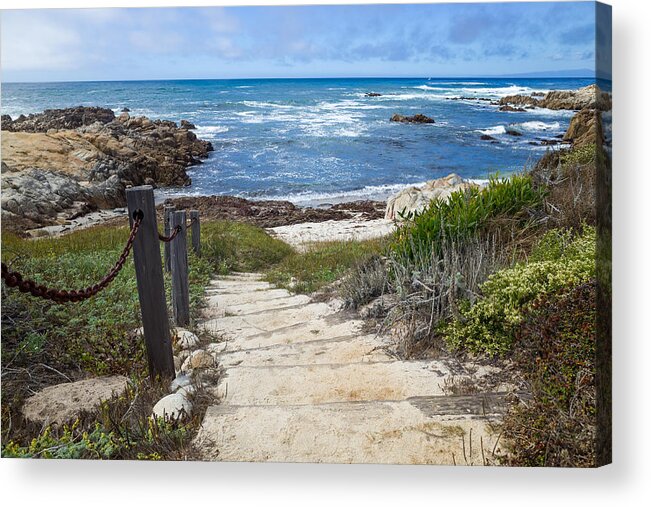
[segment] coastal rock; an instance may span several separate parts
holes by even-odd
[[[369,97],[378,97],[382,96],[382,94],[375,92],[368,92],[364,94],[366,95],[364,96]]]
[[[435,123],[435,120],[427,116],[422,114],[418,114],[411,116],[407,116],[399,114],[394,114],[389,120],[394,122],[409,123],[415,123],[426,124]]]
[[[421,211],[434,199],[447,199],[453,192],[474,186],[474,184],[465,181],[459,176],[455,174],[451,174],[446,177],[426,182],[422,187],[411,186],[402,190],[388,199],[385,215],[385,219],[392,220],[401,220],[401,214],[406,214]]]
[[[192,123],[186,120],[181,120],[180,123],[180,128],[189,130],[193,130],[196,129],[196,126]]]
[[[26,117],[23,114],[13,121],[2,122],[2,130],[6,130],[14,132],[47,132],[48,130],[75,129],[85,125],[90,125],[96,122],[103,124],[107,124],[115,119],[115,114],[111,109],[96,107],[90,107],[81,106],[77,107],[64,109],[50,109],[46,110],[42,113],[32,114]]]
[[[531,106],[545,108],[555,110],[580,110],[585,108],[596,109],[602,111],[606,111],[612,109],[612,99],[609,93],[601,91],[597,85],[593,84],[576,90],[554,90],[544,94],[543,98],[535,98],[533,93],[530,95],[514,95],[501,98],[499,102],[499,106]],[[539,97],[541,93],[536,93],[535,96]]]
[[[481,140],[488,141],[498,141],[494,137],[487,134],[482,134],[480,137]]]
[[[597,144],[601,146],[604,140],[602,124],[600,114],[598,111],[586,108],[581,110],[572,117],[568,128],[563,138],[564,141],[571,141],[574,147],[578,147],[591,144]]]
[[[505,132],[506,134],[511,136],[518,137],[523,135],[522,132],[521,132],[514,127],[513,126],[509,126],[505,128]]]
[[[499,107],[499,111],[506,112],[524,112],[527,110],[521,107],[514,107],[510,105],[504,105]]]
[[[498,103],[501,106],[508,106],[506,105],[515,106],[538,106],[538,99],[532,97],[528,95],[509,95],[501,98]]]
[[[62,424],[73,420],[84,411],[91,411],[103,401],[109,399],[114,394],[121,394],[126,388],[129,380],[123,376],[94,378],[51,386],[44,389],[26,400],[23,407],[23,413],[26,419],[42,424]]]
[[[209,142],[199,140],[192,131],[178,128],[174,122],[148,119],[144,117],[132,118],[125,111],[117,120],[110,109],[78,107],[64,110],[48,110],[38,115],[22,116],[13,121],[7,120],[2,122],[2,212],[3,226],[16,232],[43,226],[55,225],[72,217],[100,209],[125,206],[125,188],[149,183],[155,186],[183,186],[191,183],[185,169],[206,157],[213,148]]]

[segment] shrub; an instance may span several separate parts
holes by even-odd
[[[506,353],[511,347],[515,331],[522,321],[523,313],[539,298],[549,293],[561,292],[586,281],[595,275],[595,260],[596,236],[594,228],[586,227],[583,233],[562,248],[558,244],[563,241],[563,233],[553,232],[547,234],[541,242],[540,246],[532,255],[533,259],[542,259],[519,263],[514,266],[492,274],[481,287],[482,297],[474,304],[467,303],[461,308],[460,317],[446,326],[444,333],[445,341],[453,349],[464,349],[476,353],[485,353],[492,356]]]
[[[460,190],[452,193],[447,200],[435,199],[423,212],[413,214],[405,225],[397,230],[394,243],[394,251],[413,257],[420,251],[440,253],[442,239],[457,241],[474,237],[490,224],[491,219],[507,216],[525,222],[530,218],[527,212],[540,206],[543,200],[544,192],[534,187],[529,175],[514,175],[507,179],[491,178],[487,186],[483,188],[472,187],[465,190]]]
[[[343,278],[340,287],[340,292],[343,298],[345,307],[348,308],[356,309],[370,302],[374,299],[384,294],[387,288],[388,280],[387,266],[384,258],[378,255],[370,255],[369,257],[359,262],[351,269],[349,274]]]
[[[541,299],[525,313],[514,347],[513,357],[516,365],[524,374],[531,388],[533,400],[519,405],[507,414],[504,421],[504,433],[511,445],[507,463],[514,466],[563,466],[574,467],[595,465],[596,412],[595,387],[596,282],[592,280],[565,293],[555,293]]]

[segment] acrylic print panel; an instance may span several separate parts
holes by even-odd
[[[4,11],[2,18],[2,453],[3,457],[592,467],[610,463],[611,151],[611,9],[593,2],[299,6]]]

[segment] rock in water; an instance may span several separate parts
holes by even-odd
[[[418,114],[411,116],[407,116],[398,114],[394,114],[389,120],[394,122],[409,123],[421,123],[426,124],[435,123],[435,120],[427,116],[422,114]]]
[[[421,211],[426,208],[433,199],[437,198],[442,199],[446,199],[455,191],[465,189],[476,185],[472,183],[466,182],[459,176],[455,174],[451,174],[446,177],[429,181],[422,187],[409,187],[402,190],[388,199],[385,215],[385,219],[392,220],[401,220],[400,214]]]
[[[46,388],[26,400],[22,410],[25,418],[44,425],[51,424],[62,424],[72,421],[83,411],[91,411],[104,400],[110,399],[113,394],[121,394],[126,388],[129,380],[123,376],[95,378],[74,382],[55,385]]]
[[[382,94],[375,92],[368,92],[364,94],[366,95],[364,96],[369,97],[377,97],[382,96]]]

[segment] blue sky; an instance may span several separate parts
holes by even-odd
[[[389,76],[485,76],[595,68],[595,4],[591,2],[546,2],[540,3],[385,5],[112,9],[3,10],[1,22],[2,36],[2,81],[57,81],[196,78]]]

